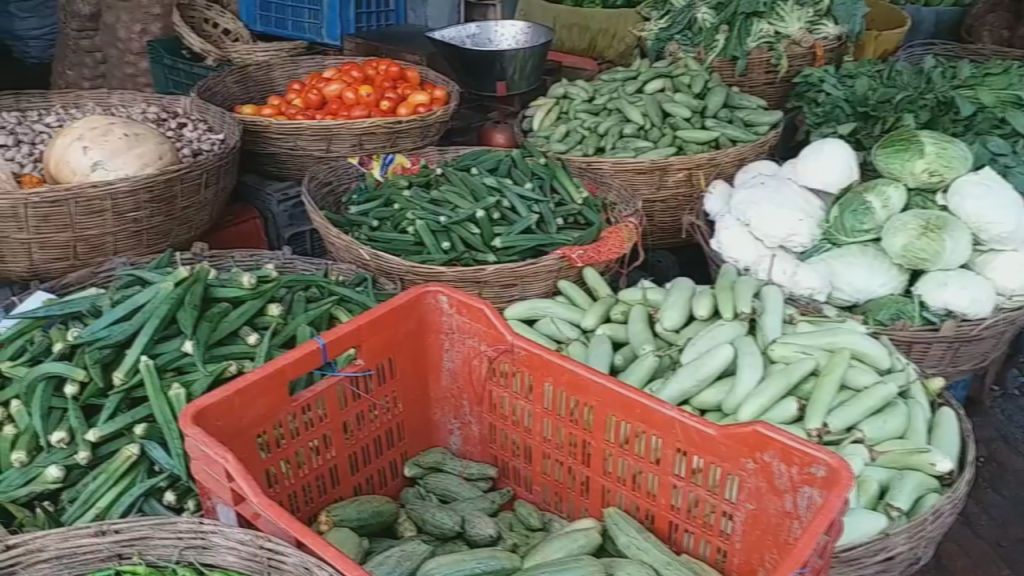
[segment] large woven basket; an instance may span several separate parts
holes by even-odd
[[[886,336],[894,346],[929,376],[941,376],[951,380],[987,368],[1000,358],[1012,341],[1024,327],[1024,309],[999,312],[988,319],[972,321],[948,321],[939,326],[928,326],[899,329],[895,328],[876,329],[875,333]],[[688,231],[698,242],[704,251],[713,275],[724,261],[710,246],[711,228],[701,213],[687,222]]]
[[[712,63],[712,68],[719,73],[726,84],[736,87],[746,93],[758,96],[766,100],[772,109],[783,109],[789,95],[793,88],[793,79],[804,69],[810,67],[818,67],[837,62],[842,56],[846,42],[840,38],[816,43],[808,48],[791,43],[786,50],[787,67],[781,74],[774,55],[766,51],[759,51],[748,58],[747,66],[743,74],[736,74],[736,62],[731,60],[717,60]]]
[[[142,255],[161,251],[169,246],[186,247],[212,226],[227,201],[236,181],[241,137],[240,127],[231,114],[193,98],[122,91],[33,91],[0,93],[0,111],[50,109],[56,106],[80,107],[87,104],[103,107],[144,104],[196,114],[225,136],[225,145],[220,153],[196,162],[169,167],[147,175],[93,183],[57,186],[0,194],[0,280],[37,280],[54,278],[118,255]]]
[[[214,2],[206,0],[178,0],[175,4],[172,16],[175,31],[185,45],[212,63],[252,64],[270,59],[302,54],[308,49],[308,43],[300,41],[259,42],[255,40],[242,21],[229,10]]]
[[[912,63],[918,63],[928,56],[932,56],[964,59],[981,62],[993,59],[1024,60],[1024,50],[984,44],[963,44],[945,41],[933,40],[925,40],[905,44],[896,55],[898,59]]]
[[[234,571],[251,576],[338,576],[337,572],[322,562],[274,538],[258,532],[231,527],[209,520],[177,518],[135,518],[25,534],[0,540],[0,574],[15,576],[84,576],[111,567],[145,563],[153,567],[164,567],[168,562],[184,566],[197,565]]]
[[[402,118],[386,118],[344,121],[279,121],[255,116],[237,116],[244,127],[244,147],[246,163],[255,170],[279,179],[300,181],[311,167],[325,160],[337,160],[352,156],[413,150],[434,145],[441,137],[459,103],[459,88],[453,81],[425,67],[403,62],[402,66],[416,67],[424,80],[447,88],[451,96],[448,106],[425,114]],[[367,58],[320,56],[283,58],[257,65],[239,66],[204,79],[195,87],[195,94],[203,100],[228,110],[239,104],[264,102],[269,95],[282,92],[290,81],[303,78],[308,73],[352,61],[361,61]]]
[[[654,248],[678,246],[687,240],[684,224],[686,218],[696,216],[701,209],[704,191],[709,183],[717,178],[731,181],[738,170],[751,162],[772,155],[782,133],[780,127],[755,142],[722,150],[687,156],[679,156],[655,160],[621,159],[590,157],[559,156],[570,168],[586,171],[600,177],[619,182],[641,201],[644,214],[643,243]],[[524,141],[521,115],[514,127],[519,141]]]
[[[204,243],[196,242],[189,250],[175,253],[175,261],[188,266],[204,261],[220,271],[227,271],[236,266],[249,271],[271,262],[279,272],[285,274],[317,274],[326,272],[330,277],[351,278],[366,272],[350,264],[294,255],[288,248],[282,251],[250,250],[212,250]],[[0,316],[8,313],[38,290],[60,296],[91,287],[105,287],[119,277],[118,272],[126,268],[143,266],[158,256],[152,254],[147,256],[116,257],[94,266],[86,268],[45,283],[34,283],[24,292],[0,304]],[[374,277],[374,286],[382,293],[397,293],[400,287],[397,283]]]
[[[966,504],[975,476],[976,442],[970,421],[961,406],[948,394],[943,394],[943,401],[956,411],[963,434],[963,460],[960,474],[951,488],[931,510],[901,527],[862,544],[837,550],[833,554],[830,576],[902,576],[914,573],[931,559],[943,538],[955,522],[959,514]]]
[[[558,279],[579,280],[582,265],[590,265],[604,272],[609,271],[630,252],[637,239],[636,228],[639,224],[640,203],[619,184],[605,180],[590,171],[570,168],[571,172],[594,194],[603,198],[608,206],[609,223],[613,225],[593,244],[550,254],[525,262],[468,267],[427,265],[414,263],[372,248],[355,240],[329,222],[321,211],[344,212],[343,196],[365,178],[364,171],[347,163],[331,163],[315,167],[304,180],[302,196],[313,225],[318,230],[331,257],[337,260],[354,264],[381,278],[393,279],[406,288],[419,284],[434,282],[445,283],[477,295],[502,308],[518,300],[552,295]],[[452,147],[427,149],[411,153],[432,165],[477,149],[473,147]]]

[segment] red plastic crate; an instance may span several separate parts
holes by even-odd
[[[404,460],[429,447],[442,445],[465,457],[498,465],[501,485],[514,487],[518,496],[570,519],[600,515],[602,508],[615,505],[634,515],[677,551],[685,551],[732,575],[826,575],[853,477],[844,461],[834,454],[762,423],[723,427],[704,421],[513,334],[489,303],[440,285],[425,285],[406,292],[322,336],[327,350],[312,341],[188,405],[180,423],[206,514],[230,523],[242,521],[314,552],[347,576],[365,576],[364,571],[308,528],[316,513],[329,504],[355,495],[376,493],[396,496],[406,482],[401,473]],[[290,398],[287,384],[354,346],[360,358],[345,371],[360,375],[328,378]]]
[[[266,250],[270,249],[266,234],[264,220],[258,211],[250,204],[238,202],[228,205],[217,224],[204,236],[203,241],[214,249],[259,249]]]

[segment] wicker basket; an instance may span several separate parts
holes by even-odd
[[[55,278],[117,255],[142,255],[157,252],[171,246],[187,246],[212,226],[232,191],[237,176],[241,131],[231,114],[193,98],[144,94],[134,92],[97,90],[93,91],[39,91],[0,93],[0,111],[48,109],[58,105],[77,107],[88,104],[100,107],[145,104],[198,114],[217,131],[225,134],[225,146],[221,153],[196,162],[169,167],[147,175],[101,182],[57,186],[0,194],[0,221],[4,224],[0,237],[0,279],[29,281]]]
[[[111,567],[146,562],[157,568],[167,563],[186,565],[196,564],[239,572],[251,576],[339,576],[337,572],[322,562],[276,539],[258,532],[231,527],[210,520],[175,518],[136,518],[25,534],[0,540],[0,574],[43,576],[84,576]]]
[[[902,47],[896,57],[901,60],[912,63],[918,63],[928,56],[933,56],[964,59],[981,62],[993,59],[1024,60],[1024,51],[1006,47],[978,44],[962,44],[944,41],[932,40],[927,40],[909,43]]]
[[[865,543],[835,551],[832,558],[830,576],[901,576],[914,573],[931,559],[943,538],[955,522],[960,512],[965,506],[975,477],[976,441],[970,421],[961,406],[948,394],[943,394],[943,401],[956,411],[963,434],[963,461],[960,474],[947,494],[928,512],[899,528]]]
[[[782,132],[780,127],[755,142],[722,150],[689,156],[679,156],[656,160],[618,159],[590,157],[558,156],[569,166],[622,184],[641,200],[644,215],[643,242],[646,246],[657,248],[678,246],[688,240],[684,224],[686,219],[695,215],[701,210],[702,199],[706,186],[715,179],[731,180],[738,170],[749,163],[772,154]],[[523,117],[521,114],[514,126],[518,140],[522,142],[525,137],[522,131]]]
[[[928,326],[899,329],[895,328],[877,329],[875,333],[886,336],[895,347],[929,376],[940,376],[952,380],[988,367],[998,360],[1024,326],[1024,308],[999,313],[985,320],[967,321],[950,320],[939,326]],[[712,275],[723,262],[710,245],[711,230],[701,214],[687,221],[688,232],[695,238],[704,250]]]
[[[352,265],[314,258],[293,255],[289,249],[278,251],[254,250],[210,250],[206,243],[197,242],[192,245],[189,251],[178,252],[175,259],[184,265],[193,265],[204,261],[220,271],[227,271],[236,266],[243,269],[253,269],[272,262],[278,271],[285,274],[317,274],[326,271],[328,275],[349,278],[366,272]],[[37,290],[60,296],[91,287],[105,287],[118,278],[118,272],[123,269],[145,265],[158,256],[153,254],[143,256],[115,257],[95,266],[89,267],[45,283],[35,283],[26,291],[0,304],[0,315],[9,313]],[[374,278],[375,286],[383,293],[397,293],[400,287],[397,283],[383,279]]]
[[[746,69],[742,75],[736,75],[736,62],[731,60],[716,60],[711,67],[719,74],[727,85],[736,87],[745,92],[765,99],[771,109],[784,109],[788,96],[793,88],[793,80],[804,68],[817,67],[837,62],[843,55],[846,42],[840,38],[816,43],[808,48],[793,44],[786,48],[787,68],[781,73],[775,61],[775,56],[765,50],[749,56]]]
[[[277,58],[302,54],[308,49],[308,43],[300,41],[257,42],[240,19],[227,9],[216,3],[205,0],[179,0],[175,5],[172,17],[175,31],[186,46],[205,57],[209,63],[251,64]]]
[[[640,203],[618,184],[603,180],[600,176],[585,170],[571,169],[573,175],[610,204],[610,223],[617,225],[606,229],[598,241],[590,245],[552,253],[525,262],[465,267],[425,265],[411,262],[364,245],[338,229],[323,216],[321,210],[343,211],[343,196],[365,178],[363,170],[348,164],[332,163],[319,166],[310,172],[304,182],[302,196],[314,227],[318,230],[331,257],[342,262],[350,262],[382,278],[394,279],[405,288],[429,282],[441,282],[480,296],[500,308],[519,300],[550,296],[555,290],[555,283],[560,279],[579,280],[582,265],[590,265],[604,272],[610,271],[618,261],[625,257],[636,242],[636,228],[640,214]],[[477,149],[473,147],[452,147],[427,149],[411,153],[432,165]]]
[[[323,161],[362,155],[413,150],[434,145],[441,137],[459,103],[459,88],[453,81],[425,67],[403,62],[404,66],[417,68],[423,80],[447,88],[451,96],[449,104],[441,109],[424,114],[403,118],[385,118],[343,121],[278,121],[254,116],[238,116],[245,129],[243,146],[247,163],[255,170],[277,179],[301,181],[311,167]],[[269,95],[283,92],[288,83],[311,72],[353,61],[362,61],[368,58],[325,56],[287,57],[259,65],[240,66],[205,79],[196,86],[195,93],[201,99],[230,111],[237,104],[263,102]]]

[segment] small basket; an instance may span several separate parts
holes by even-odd
[[[0,221],[4,224],[0,238],[0,280],[42,280],[55,278],[119,255],[143,255],[158,252],[170,246],[188,246],[213,225],[227,202],[237,177],[241,130],[231,114],[193,98],[108,90],[80,91],[69,90],[8,92],[0,94],[0,111],[50,109],[56,106],[80,107],[87,104],[103,107],[146,104],[197,114],[225,136],[224,147],[220,153],[195,162],[173,166],[146,175],[91,183],[54,186],[0,194]]]
[[[205,0],[179,0],[175,5],[172,16],[175,31],[187,46],[214,63],[251,64],[281,57],[302,54],[309,47],[305,41],[257,42],[240,19],[230,11],[216,3]]]
[[[450,95],[449,105],[425,114],[401,118],[382,118],[362,120],[312,121],[280,121],[254,116],[237,116],[245,130],[243,145],[247,164],[264,175],[283,180],[301,181],[311,167],[325,160],[337,160],[352,156],[407,151],[434,145],[444,133],[459,102],[459,88],[453,81],[428,68],[402,61],[403,66],[417,68],[423,80],[446,88]],[[195,94],[201,99],[228,110],[239,104],[263,102],[269,95],[283,92],[289,82],[330,66],[339,66],[347,62],[361,62],[368,58],[320,56],[282,58],[259,65],[239,66],[205,79],[196,86]]]
[[[504,307],[518,300],[549,296],[556,290],[555,284],[560,279],[579,280],[583,265],[591,265],[603,272],[608,272],[623,258],[628,255],[636,240],[640,203],[618,184],[606,181],[589,171],[570,169],[574,176],[580,178],[590,191],[608,201],[611,227],[605,229],[598,241],[586,246],[569,246],[535,259],[514,263],[474,266],[436,266],[415,263],[370,247],[354,239],[330,223],[322,213],[323,208],[337,212],[344,210],[343,197],[365,177],[364,170],[348,164],[331,163],[320,166],[310,172],[303,184],[302,197],[313,225],[319,232],[329,254],[335,260],[352,263],[380,277],[396,280],[405,288],[424,283],[441,282],[480,296],[498,307]],[[472,147],[448,147],[427,149],[411,153],[431,166],[480,148]]]
[[[366,272],[350,264],[334,262],[322,259],[297,256],[287,249],[276,251],[250,249],[212,250],[205,243],[195,242],[188,251],[178,252],[174,257],[183,265],[190,266],[204,261],[220,271],[228,271],[236,266],[243,269],[253,269],[272,262],[279,272],[286,274],[317,274],[325,272],[332,277],[350,278]],[[26,291],[0,304],[0,315],[9,313],[38,289],[60,297],[86,288],[107,286],[119,277],[118,272],[128,267],[142,266],[152,261],[157,255],[112,258],[98,265],[72,273],[55,280],[41,284],[35,283]],[[395,293],[399,292],[399,284],[374,277],[375,286],[382,292]]]
[[[931,510],[901,527],[862,544],[837,550],[833,554],[830,576],[901,576],[915,573],[931,559],[943,538],[956,521],[959,514],[965,506],[975,477],[976,441],[970,421],[963,409],[949,394],[943,394],[943,402],[956,412],[963,434],[963,461],[960,474],[952,487]]]
[[[887,337],[897,349],[929,376],[941,376],[951,381],[962,376],[988,367],[1000,357],[1024,326],[1024,308],[999,313],[987,319],[971,321],[955,320],[948,321],[939,326],[928,326],[899,329],[895,328],[884,328],[873,330],[876,334]],[[722,264],[722,260],[710,245],[711,234],[709,225],[702,214],[687,221],[688,233],[698,240],[704,252],[713,275]]]
[[[748,57],[746,69],[742,74],[736,74],[736,62],[732,60],[715,60],[712,64],[713,70],[719,73],[722,79],[727,85],[735,87],[746,93],[760,97],[767,101],[770,109],[784,109],[788,97],[794,86],[792,81],[804,69],[810,67],[818,67],[837,62],[843,55],[846,41],[838,38],[825,41],[819,41],[808,47],[804,47],[791,43],[786,49],[787,68],[782,73],[775,61],[776,56],[768,51],[758,51]]]
[[[209,520],[177,518],[135,518],[32,533],[0,539],[0,573],[12,575],[67,576],[85,576],[108,568],[145,562],[154,567],[161,567],[168,563],[183,565],[199,565],[235,571],[251,576],[340,576],[322,562],[277,539],[258,532],[231,527]]]
[[[324,506],[355,495],[380,494],[395,497],[407,482],[401,471],[406,460],[430,446],[446,446],[462,457],[494,464],[501,472],[496,484],[546,510],[570,519],[601,515],[602,508],[616,506],[637,518],[677,552],[686,551],[727,575],[825,576],[853,476],[840,456],[761,422],[724,427],[705,421],[515,334],[495,309],[481,300],[447,286],[432,285],[413,288],[309,342],[187,405],[180,423],[205,512],[229,522],[247,522],[311,550],[348,576],[367,576],[365,571],[311,530],[310,523]],[[330,376],[299,394],[290,397],[286,382],[312,371],[351,348],[359,355],[341,377]]]
[[[569,167],[596,175],[608,181],[616,181],[625,187],[641,201],[644,214],[643,242],[646,247],[658,248],[678,246],[687,240],[684,225],[686,218],[696,215],[701,209],[703,195],[707,185],[715,179],[731,180],[739,169],[754,161],[772,155],[783,130],[779,127],[755,142],[706,153],[653,160],[623,159],[553,155],[562,159]],[[524,116],[520,115],[514,127],[519,142],[525,141],[522,125]]]

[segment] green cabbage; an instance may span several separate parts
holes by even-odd
[[[908,190],[903,184],[890,179],[877,179],[859,184],[842,194],[829,211],[825,233],[826,239],[835,244],[848,244],[878,239],[887,220],[904,209],[908,200]]]
[[[937,323],[937,319],[927,311],[922,309],[919,299],[904,295],[887,295],[867,302],[853,309],[853,313],[862,317],[862,321],[868,326],[887,327],[898,325],[904,325],[914,327]]]
[[[882,230],[881,245],[885,251],[894,262],[909,269],[927,271],[952,269],[960,267],[968,261],[972,252],[972,234],[964,223],[948,213],[936,210],[919,210],[915,209],[898,214],[889,219]]]
[[[900,182],[912,189],[939,190],[944,188],[957,178],[969,172],[973,166],[973,155],[969,147],[960,140],[935,131],[902,129],[885,136],[874,147],[871,154],[874,167],[883,176]]]

